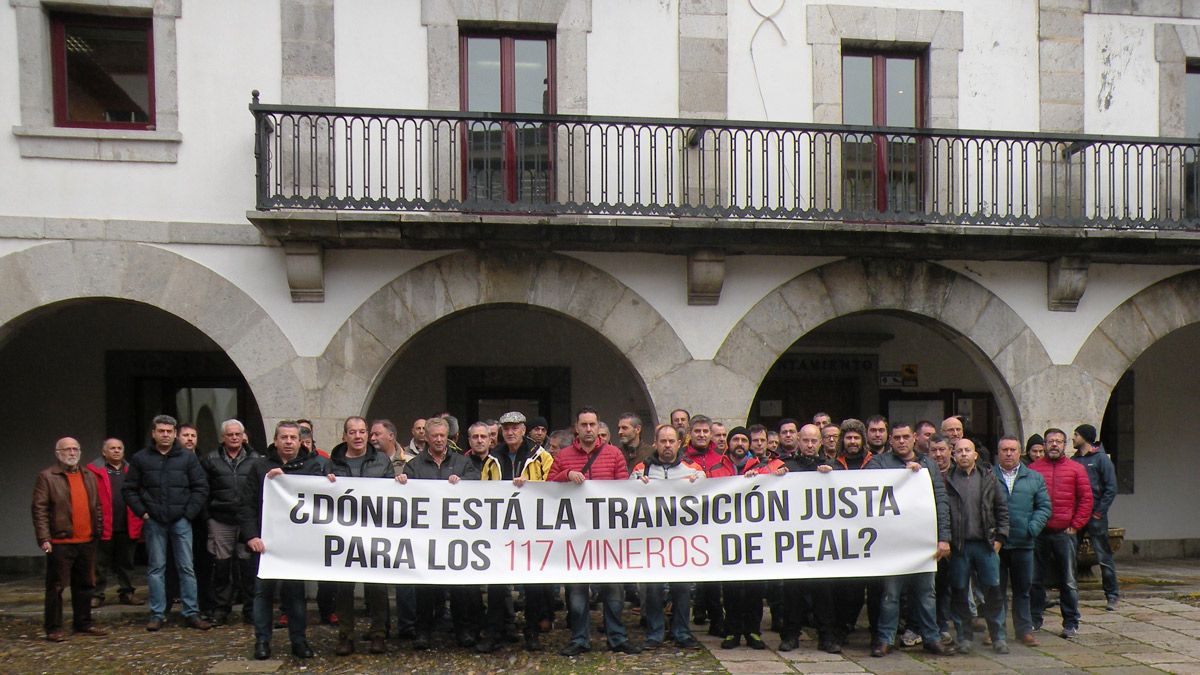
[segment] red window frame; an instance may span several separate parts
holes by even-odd
[[[923,52],[858,49],[848,48],[843,50],[842,56],[868,57],[872,59],[872,126],[880,127],[887,126],[886,112],[887,108],[887,89],[886,66],[889,59],[915,60],[915,128],[925,128],[926,114],[927,60]],[[889,195],[886,177],[888,172],[887,141],[885,137],[877,135],[875,141],[876,206],[879,211],[884,212],[889,211]],[[918,164],[923,167],[923,153],[919,148]]]
[[[548,97],[546,114],[554,114],[556,109],[556,52],[555,35],[551,32],[480,30],[462,30],[460,34],[459,55],[460,111],[469,112],[469,65],[468,42],[471,38],[500,39],[500,110],[502,114],[516,112],[515,50],[515,40],[536,40],[545,42],[547,50],[547,93]],[[501,123],[504,152],[502,163],[505,195],[505,201],[512,203],[518,201],[517,178],[516,125],[510,122]],[[464,178],[464,188],[469,169],[469,145],[466,139],[466,125],[462,129],[462,141],[461,174]],[[554,156],[552,132],[549,136],[549,162]],[[553,200],[553,180],[546,186],[550,193],[546,195],[548,200]],[[552,164],[549,172],[553,174]]]
[[[50,24],[52,83],[54,122],[57,127],[150,130],[156,129],[156,109],[153,32],[151,18],[98,16],[55,12],[49,15]],[[68,25],[117,28],[144,31],[146,36],[147,56],[148,118],[147,122],[115,122],[70,120],[68,108],[66,49],[66,29]]]

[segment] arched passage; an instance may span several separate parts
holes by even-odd
[[[1200,270],[1173,276],[1139,292],[1116,308],[1098,325],[1079,352],[1073,365],[1094,378],[1093,394],[1104,412],[1102,425],[1097,418],[1088,420],[1100,428],[1101,441],[1116,465],[1119,493],[1110,512],[1110,525],[1126,528],[1126,546],[1136,545],[1142,554],[1154,556],[1184,555],[1200,536],[1200,526],[1193,518],[1172,516],[1180,513],[1176,505],[1188,502],[1194,490],[1190,477],[1194,471],[1194,439],[1200,431],[1196,402],[1200,395],[1194,376],[1200,366]]]
[[[571,318],[602,336],[612,349],[624,357],[640,377],[653,405],[658,384],[666,375],[690,360],[691,356],[669,324],[643,298],[610,275],[574,258],[550,253],[462,251],[433,260],[400,276],[366,300],[339,329],[323,355],[336,379],[326,389],[325,410],[330,412],[328,424],[338,424],[337,411],[366,411],[387,370],[409,341],[419,332],[456,313],[485,306],[500,305],[546,311]]]
[[[892,260],[849,259],[825,265],[805,273],[774,290],[753,307],[734,328],[714,359],[719,364],[756,383],[761,383],[774,364],[801,337],[820,326],[838,318],[866,312],[899,312],[918,319],[925,326],[937,331],[969,358],[993,392],[1005,432],[1022,433],[1022,422],[1029,414],[1018,392],[1025,382],[1052,365],[1042,344],[1019,316],[1003,301],[975,281],[933,263]]]
[[[292,345],[265,310],[233,283],[204,266],[157,246],[125,242],[79,240],[44,244],[0,257],[0,306],[0,341],[19,329],[18,317],[54,303],[83,299],[116,299],[145,304],[162,310],[195,327],[222,350],[236,366],[262,405],[266,422],[310,409],[292,364],[297,358]]]

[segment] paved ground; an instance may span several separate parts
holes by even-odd
[[[1200,673],[1200,560],[1127,562],[1119,566],[1125,595],[1117,612],[1105,612],[1096,582],[1083,582],[1083,620],[1078,638],[1068,641],[1056,637],[1057,616],[1048,613],[1039,648],[1010,644],[1012,654],[1000,656],[983,647],[970,656],[935,657],[917,649],[905,649],[881,659],[870,658],[866,630],[859,628],[842,656],[816,652],[813,640],[803,640],[798,651],[781,654],[772,650],[720,649],[717,639],[704,636],[702,626],[695,629],[707,649],[694,651],[660,650],[636,656],[614,655],[602,650],[603,638],[597,634],[592,644],[599,650],[572,660],[552,653],[566,641],[565,631],[557,629],[548,641],[549,652],[532,656],[513,645],[491,655],[479,655],[443,644],[433,651],[415,654],[406,642],[390,641],[388,655],[334,658],[335,632],[329,627],[310,628],[310,638],[319,658],[304,663],[282,655],[276,660],[257,662],[248,659],[253,642],[249,627],[237,624],[205,632],[183,629],[176,620],[157,635],[144,631],[145,608],[105,607],[96,611],[97,622],[113,632],[108,638],[74,637],[61,646],[42,640],[40,580],[24,578],[0,583],[0,672],[123,673],[336,672],[344,673],[407,672],[454,673],[521,672],[597,673],[601,672],[824,673],[859,672],[889,673],[944,672],[1131,673]],[[278,630],[273,643],[277,652],[286,650],[286,637]],[[777,637],[767,634],[769,647],[778,646]]]

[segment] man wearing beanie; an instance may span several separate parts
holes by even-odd
[[[1108,534],[1108,511],[1117,493],[1115,467],[1109,456],[1096,443],[1097,432],[1094,426],[1084,423],[1075,429],[1072,440],[1075,451],[1074,459],[1086,468],[1093,496],[1093,504],[1091,517],[1081,534],[1086,534],[1097,557],[1101,569],[1103,585],[1107,601],[1106,610],[1115,611],[1118,601],[1119,593],[1117,576]]]
[[[1036,433],[1029,437],[1025,445],[1025,456],[1023,461],[1028,465],[1044,456],[1045,450],[1045,441],[1041,435]]]

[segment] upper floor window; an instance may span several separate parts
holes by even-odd
[[[862,51],[844,49],[842,59],[843,123],[851,125],[903,127],[914,128],[924,126],[922,58],[917,54]],[[843,208],[854,211],[914,211],[920,209],[923,193],[920,146],[916,137],[900,134],[863,134],[848,136],[842,150]]]
[[[554,110],[554,39],[550,35],[534,33],[468,33],[461,35],[461,105],[465,111],[484,112],[552,114]],[[465,132],[464,171],[467,201],[548,202],[553,199],[552,132],[546,123],[528,122],[483,122],[471,124]]]
[[[155,129],[153,48],[150,18],[109,17],[55,13],[50,15],[54,116],[55,126],[65,127]]]

